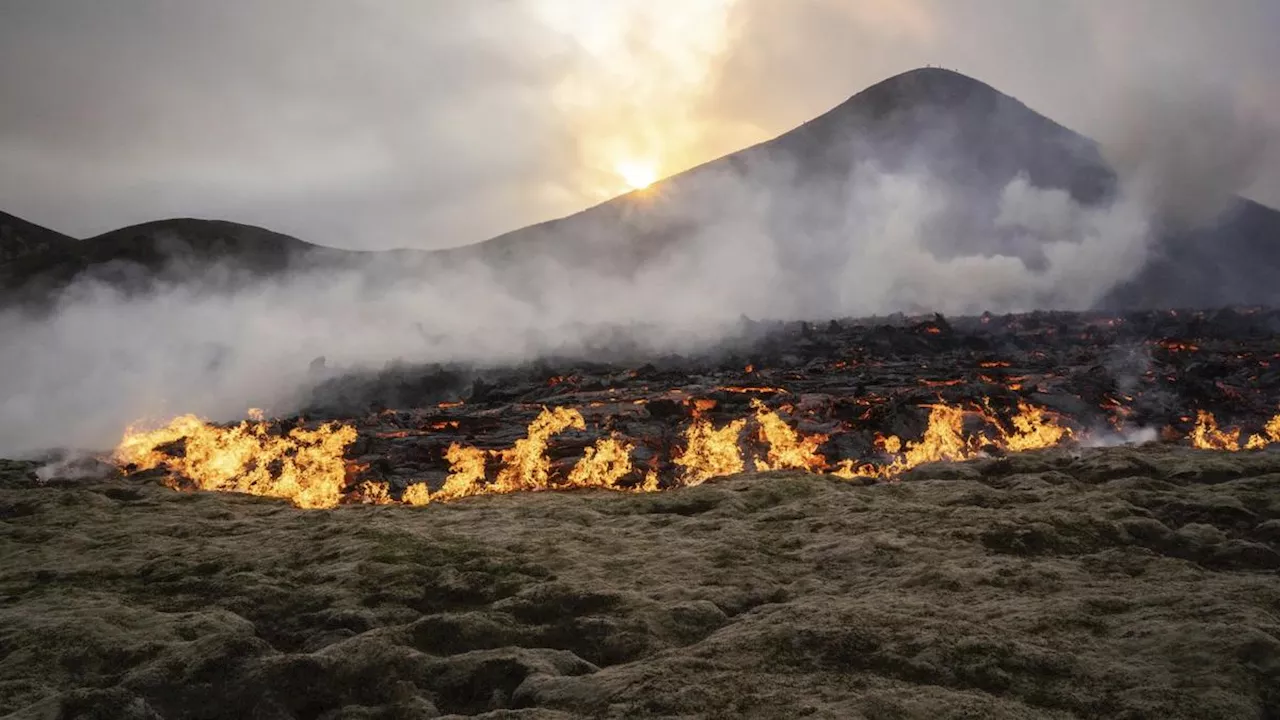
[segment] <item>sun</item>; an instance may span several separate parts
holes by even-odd
[[[644,160],[630,160],[617,163],[615,170],[624,182],[634,190],[645,189],[658,179],[658,173],[656,163]]]

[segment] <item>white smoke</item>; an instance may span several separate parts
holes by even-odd
[[[575,271],[546,259],[522,268],[519,283],[476,262],[415,280],[380,281],[387,269],[371,267],[296,273],[220,296],[174,286],[135,298],[82,282],[46,320],[0,315],[0,368],[0,456],[28,453],[54,446],[109,448],[131,422],[193,412],[219,421],[240,418],[249,406],[286,414],[302,403],[309,381],[307,368],[317,356],[339,371],[381,368],[392,361],[507,364],[553,353],[588,353],[608,325],[648,352],[705,350],[736,331],[738,319],[818,319],[924,309],[953,314],[1045,308],[1084,309],[1138,269],[1147,247],[1147,232],[1139,206],[1122,200],[1103,210],[1080,207],[1065,192],[1035,188],[1019,176],[1001,192],[995,225],[1000,232],[1028,235],[1043,249],[1043,261],[1030,266],[1023,257],[993,252],[940,259],[928,247],[929,229],[954,206],[947,188],[923,173],[895,174],[860,165],[834,199],[811,200],[804,193],[761,193],[758,187],[721,172],[681,179],[694,201],[679,200],[668,210],[694,223],[698,230],[628,279]],[[816,227],[804,218],[817,212],[823,217],[815,232],[778,232],[790,228]],[[580,232],[598,232],[607,243],[612,226],[604,223]]]
[[[1129,445],[1141,445],[1154,442],[1158,439],[1159,433],[1157,429],[1149,427],[1118,430],[1114,429],[1104,429],[1092,431],[1084,434],[1081,443],[1082,447],[1113,447]]]
[[[1105,158],[1125,180],[1131,192],[1139,195],[1160,227],[1173,231],[1194,229],[1211,223],[1236,200],[1237,195],[1251,186],[1269,161],[1268,146],[1276,131],[1254,110],[1239,102],[1231,93],[1205,85],[1190,85],[1165,79],[1148,81],[1144,86],[1127,88],[1116,96],[1115,115],[1100,140]]]

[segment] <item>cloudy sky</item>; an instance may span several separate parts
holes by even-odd
[[[1257,160],[1240,183],[1247,196],[1280,207],[1280,83],[1280,4],[1272,0],[373,0],[0,0],[0,209],[82,237],[136,222],[172,216],[216,217],[259,225],[342,248],[435,247],[468,243],[597,203],[652,175],[669,174],[779,134],[885,77],[925,64],[942,65],[984,80],[1070,127],[1103,140],[1115,132],[1133,133],[1156,109],[1131,100],[1152,91],[1201,99],[1262,129],[1246,148]]]

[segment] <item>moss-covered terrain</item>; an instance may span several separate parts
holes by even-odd
[[[736,477],[651,496],[589,491],[485,497],[423,508],[354,506],[307,512],[278,501],[236,495],[174,492],[145,477],[38,481],[29,464],[0,461],[0,718],[426,718],[455,715],[497,718],[643,717],[1022,718],[1280,718],[1280,453],[1214,454],[1164,447],[1043,452],[919,469],[898,484],[865,486],[826,477],[780,473]]]

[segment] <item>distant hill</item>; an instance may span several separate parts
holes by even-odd
[[[291,268],[327,264],[339,265],[363,254],[318,246],[289,236],[256,227],[229,222],[186,218],[157,221],[127,227],[80,241],[5,214],[0,219],[0,298],[7,303],[44,301],[75,280],[91,279],[124,291],[145,290],[160,282],[187,283],[211,289],[225,289],[245,282],[274,275]]]
[[[24,257],[67,249],[75,245],[75,239],[0,211],[0,264],[5,266]]]
[[[840,279],[822,274],[847,262],[853,249],[843,234],[858,217],[849,200],[859,188],[858,168],[871,166],[891,173],[921,169],[946,187],[956,208],[927,229],[928,251],[939,257],[992,254],[1015,255],[1034,270],[1043,260],[1040,248],[996,227],[1001,190],[1020,175],[1036,188],[1063,190],[1084,207],[1104,207],[1115,198],[1119,180],[1095,143],[977,80],[942,69],[920,69],[895,76],[864,90],[828,112],[776,138],[726,156],[570,216],[520,229],[472,246],[432,252],[355,253],[323,248],[260,228],[215,221],[186,219],[148,223],[77,241],[9,216],[0,216],[0,303],[43,298],[78,277],[92,277],[123,288],[145,287],[157,280],[200,283],[214,287],[279,273],[287,268],[374,264],[391,279],[418,276],[463,262],[483,262],[494,270],[510,291],[536,298],[543,277],[532,269],[548,263],[581,275],[630,277],[705,234],[717,232],[716,242],[734,243],[742,232],[763,233],[777,246],[778,272],[794,276],[796,293],[822,293]],[[1177,307],[1280,303],[1280,212],[1242,198],[1209,226],[1162,236],[1144,269],[1099,302],[1106,307]]]

